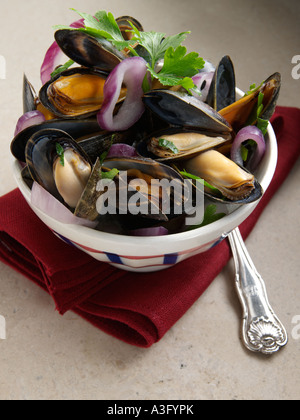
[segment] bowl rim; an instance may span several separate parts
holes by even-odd
[[[20,163],[14,158],[12,164],[13,173],[19,189],[31,208],[46,225],[56,232],[64,236],[76,244],[80,237],[80,244],[84,244],[92,249],[100,249],[104,247],[114,254],[126,253],[128,255],[132,254],[133,247],[135,255],[153,255],[153,249],[157,249],[159,240],[159,249],[163,249],[168,253],[175,253],[186,250],[187,248],[192,249],[202,244],[215,241],[222,236],[227,236],[234,228],[239,226],[254,210],[260,201],[242,206],[238,206],[238,208],[223,218],[206,226],[194,230],[156,237],[152,236],[148,237],[136,237],[109,233],[98,231],[82,226],[64,224],[58,221],[31,205],[31,192],[29,188],[22,179]],[[268,127],[267,135],[267,157],[269,163],[267,169],[259,181],[265,193],[269,186],[276,170],[278,155],[277,140],[271,122]],[[244,95],[241,90],[237,88],[237,95]],[[205,242],[201,239],[205,237]]]

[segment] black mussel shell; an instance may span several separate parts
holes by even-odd
[[[27,166],[33,180],[37,182],[57,199],[63,203],[63,200],[57,189],[54,178],[53,171],[53,165],[58,156],[57,151],[57,142],[64,150],[70,147],[73,149],[89,163],[93,166],[88,157],[83,150],[70,135],[60,130],[52,129],[44,129],[34,134],[29,140],[26,146],[25,153]]]
[[[24,73],[23,80],[23,112],[24,114],[28,112],[36,110],[36,94],[34,89],[30,82],[28,80],[25,74]]]
[[[224,108],[230,105],[236,101],[236,83],[234,67],[232,62],[229,56],[224,56],[220,62],[216,70],[208,95],[206,102],[209,105],[217,111],[219,111]]]
[[[143,100],[146,106],[159,117],[170,125],[205,131],[222,134],[225,133],[230,133],[232,129],[228,122],[217,112],[207,104],[185,93],[166,90],[154,90],[144,95]]]
[[[21,132],[12,140],[11,145],[11,152],[16,159],[22,162],[26,162],[25,154],[25,150],[27,143],[32,136],[36,133],[42,130],[47,129],[57,129],[62,131],[68,134],[72,138],[76,140],[85,136],[95,135],[99,133],[99,125],[96,119],[75,120],[69,120],[60,119],[56,120],[50,120],[45,122],[41,124],[35,125],[27,128]]]
[[[261,116],[262,119],[270,120],[273,115],[275,111],[281,88],[281,80],[282,78],[280,73],[277,72],[272,75],[265,81],[263,90],[265,97],[266,101],[264,109]]]
[[[58,30],[55,34],[55,38],[58,45],[65,54],[76,63],[86,67],[93,68],[93,67],[104,71],[111,72],[126,56],[118,51],[111,43],[103,38],[101,39],[97,39],[87,34],[80,31],[63,29],[64,30]]]

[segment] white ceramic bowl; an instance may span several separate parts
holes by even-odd
[[[71,243],[97,260],[105,262],[127,271],[148,272],[160,271],[183,261],[193,256],[208,250],[227,237],[228,233],[237,227],[254,211],[259,202],[237,207],[236,210],[220,220],[209,225],[195,230],[163,237],[133,237],[104,233],[80,226],[63,224],[50,217],[31,204],[31,191],[22,179],[20,166],[17,161],[13,161],[13,172],[19,189],[29,205],[36,214],[56,235],[69,244]],[[265,192],[273,177],[277,163],[277,143],[275,134],[270,124],[266,137],[267,150],[256,176]],[[238,91],[239,96],[243,93]]]

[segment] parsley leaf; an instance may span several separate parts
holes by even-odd
[[[98,23],[95,17],[86,13],[80,12],[74,8],[69,9],[77,13],[80,17],[84,19],[84,23],[85,27],[90,28],[92,28],[98,30],[99,26],[98,27]]]
[[[60,158],[60,164],[64,167],[65,164],[64,159],[64,150],[62,146],[60,145],[62,144],[56,143],[56,150],[57,154]]]
[[[56,76],[66,70],[70,68],[74,63],[74,61],[72,60],[70,60],[65,63],[65,64],[60,66],[53,71],[53,73],[51,73],[51,78],[55,77]]]
[[[178,148],[176,147],[174,143],[165,139],[160,139],[159,142],[159,146],[162,148],[169,150],[175,154],[178,154],[179,152]]]
[[[77,13],[83,18],[85,27],[76,29],[67,26],[68,29],[82,31],[96,38],[104,38],[111,42],[118,50],[128,49],[132,55],[139,56],[138,51],[132,47],[137,44],[142,47],[142,51],[147,52],[147,54],[140,53],[147,62],[149,70],[153,79],[157,79],[165,86],[181,86],[189,92],[194,91],[199,93],[192,79],[204,66],[204,60],[200,58],[198,53],[194,52],[187,54],[187,50],[182,44],[190,33],[189,31],[167,37],[165,33],[151,31],[149,32],[139,31],[131,22],[132,32],[133,36],[131,40],[124,40],[122,33],[113,15],[104,11],[99,11],[93,16],[86,13],[82,13],[75,9],[70,9]],[[163,68],[157,73],[155,70],[156,63],[163,59],[164,61]],[[56,26],[55,29],[65,29],[65,26]],[[146,91],[148,86],[143,86]]]
[[[95,29],[99,30],[99,35],[111,41],[124,41],[121,31],[114,17],[111,13],[107,13],[106,11],[100,11],[95,14],[95,18],[97,19],[97,28]]]
[[[112,42],[117,42],[121,43],[120,50],[126,47],[128,41],[125,41],[123,37],[120,29],[113,15],[105,11],[101,11],[97,12],[94,16],[79,11],[73,8],[69,10],[71,10],[77,13],[80,17],[84,19],[84,28],[74,28],[62,25],[54,26],[54,29],[64,29],[75,30],[79,31],[84,32],[96,38],[104,38]]]
[[[246,96],[250,95],[254,93],[260,89],[264,82],[264,81],[258,86],[257,87],[255,83],[254,83],[250,86],[248,91],[246,92],[244,96]]]
[[[218,195],[218,196],[222,195],[220,191],[216,188],[201,178],[197,176],[191,174],[185,171],[179,171],[181,175],[185,178],[186,178],[199,181],[206,187],[210,189],[214,195]]]
[[[261,118],[260,117],[263,111],[264,106],[263,105],[264,94],[261,92],[260,92],[258,97],[257,112],[257,123],[256,125],[262,132],[264,136],[267,132],[267,130],[269,123],[269,121]]]
[[[152,31],[150,32],[140,32],[135,26],[131,24],[135,35],[131,40],[137,42],[147,50],[150,55],[151,60],[149,63],[151,69],[154,70],[155,64],[161,59],[165,58],[165,54],[168,49],[171,48],[175,49],[180,46],[190,32],[184,32],[177,35],[166,37],[166,34]]]
[[[193,226],[189,229],[192,230],[203,227],[221,219],[227,215],[224,213],[217,213],[217,206],[213,204],[210,205],[209,204],[205,210],[203,222],[199,225],[195,226]]]
[[[103,171],[102,172],[102,179],[105,179],[112,180],[119,174],[119,170],[115,168],[107,172]]]
[[[267,132],[267,130],[269,123],[269,121],[267,120],[263,120],[265,119],[258,118],[257,120],[257,124],[256,124],[258,128],[262,131],[262,132],[264,136]]]
[[[171,46],[166,52],[164,58],[164,64],[160,72],[156,73],[153,69],[149,68],[150,72],[152,76],[158,79],[163,85],[170,86],[175,86],[180,85],[184,87],[188,91],[194,88],[195,84],[191,78],[197,74],[200,69],[204,67],[204,60],[200,58],[198,54],[194,52],[187,54],[187,49],[183,46],[179,46],[174,50]]]

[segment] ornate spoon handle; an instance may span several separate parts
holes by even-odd
[[[270,354],[274,353],[287,344],[288,340],[286,331],[284,327],[269,304],[265,285],[263,280],[257,271],[253,263],[247,250],[239,229],[237,228],[228,235],[232,250],[236,268],[236,285],[239,297],[242,304],[244,313],[243,320],[243,337],[244,343],[249,350],[266,354]]]

